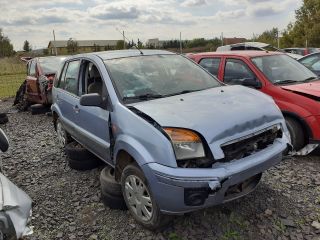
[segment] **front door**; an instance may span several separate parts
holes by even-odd
[[[81,143],[103,160],[112,163],[110,157],[110,145],[109,124],[109,120],[110,114],[107,105],[108,94],[107,91],[106,86],[102,78],[101,71],[95,64],[89,61],[83,61],[81,65],[80,89],[79,90],[81,95],[92,93],[98,93],[103,97],[105,105],[101,107],[85,106],[79,105],[78,123],[82,133]]]

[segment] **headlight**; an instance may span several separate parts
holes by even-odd
[[[177,128],[164,128],[164,130],[168,135],[171,139],[176,157],[177,160],[182,160],[186,159],[199,158],[205,157],[205,153],[203,145],[201,139],[198,134],[190,130],[183,129]]]

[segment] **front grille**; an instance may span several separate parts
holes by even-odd
[[[238,139],[228,143],[223,144],[221,147],[224,152],[225,158],[219,161],[227,162],[233,160],[237,160],[249,156],[254,153],[262,150],[266,148],[270,145],[273,144],[276,138],[282,138],[282,129],[277,125],[272,127],[271,127],[253,135]]]

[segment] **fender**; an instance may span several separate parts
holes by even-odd
[[[152,156],[146,148],[139,142],[135,139],[127,135],[119,135],[116,140],[116,142],[114,148],[114,155],[113,159],[114,167],[117,163],[117,159],[118,153],[122,150],[126,151],[126,152],[134,158],[139,166],[141,166],[148,163],[155,162],[156,162]]]
[[[292,103],[285,101],[283,101],[275,100],[276,104],[278,105],[282,112],[290,113],[294,114],[300,118],[305,118],[310,116],[313,115],[313,114],[308,111],[304,108]]]
[[[313,138],[313,134],[311,129],[307,122],[301,117],[297,114],[296,113],[284,110],[282,112],[284,116],[285,116],[285,115],[296,119],[302,124],[303,128],[307,131],[308,137],[309,139]]]

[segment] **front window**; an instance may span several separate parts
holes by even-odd
[[[203,90],[219,86],[222,86],[220,82],[196,64],[189,60],[179,55],[155,55],[151,56],[145,56],[122,58],[118,59],[106,60],[105,63],[110,72],[111,76],[122,99],[126,101],[135,100],[135,101],[152,99],[181,94],[190,92]]]
[[[307,81],[312,80],[317,78],[317,76],[304,66],[292,58],[286,55],[272,55],[268,56],[264,56],[256,57],[252,58],[252,62],[257,66],[272,83],[277,84],[287,84]]]
[[[39,61],[41,67],[44,74],[54,73],[59,69],[62,62],[65,58],[66,57],[49,57],[45,58],[40,58]]]

